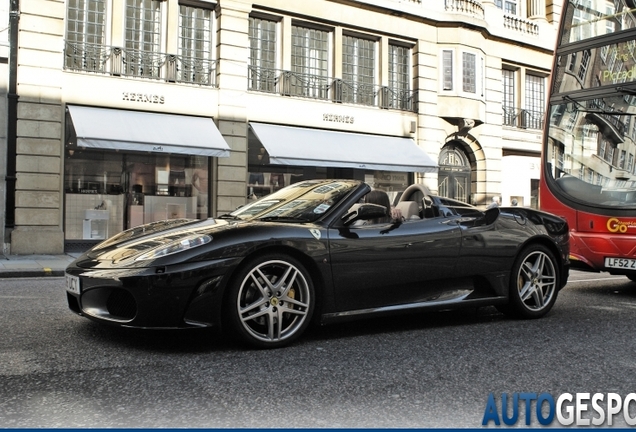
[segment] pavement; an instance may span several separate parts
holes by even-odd
[[[68,253],[60,255],[6,255],[0,254],[0,279],[7,278],[46,277],[55,277],[64,276],[64,270],[73,260],[82,253]]]

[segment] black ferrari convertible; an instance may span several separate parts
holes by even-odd
[[[372,188],[356,180],[315,180],[296,183],[220,217],[203,220],[179,219],[150,223],[119,233],[78,257],[66,270],[66,292],[70,310],[95,321],[124,327],[159,328],[217,327],[256,347],[281,347],[297,339],[311,322],[323,324],[365,317],[417,311],[493,305],[506,314],[521,318],[539,318],[551,309],[568,276],[569,236],[565,219],[529,208],[501,207],[482,211],[464,203],[430,195],[422,185],[410,185],[399,198],[400,218],[378,223],[374,220],[388,215],[385,207],[363,201]]]

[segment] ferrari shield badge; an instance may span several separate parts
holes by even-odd
[[[321,234],[320,230],[316,229],[309,229],[310,233],[318,240],[321,238]]]

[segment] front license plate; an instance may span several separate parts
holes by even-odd
[[[80,283],[80,279],[77,277],[72,275],[66,274],[66,290],[68,291],[79,295],[81,291]]]
[[[636,259],[624,258],[615,258],[605,257],[605,267],[610,268],[631,269],[636,270]]]

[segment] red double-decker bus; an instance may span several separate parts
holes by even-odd
[[[542,171],[539,195],[541,209],[566,217],[571,228],[570,255],[572,268],[625,275],[636,282],[636,112],[636,0],[565,0],[557,42],[545,129],[542,157]]]

